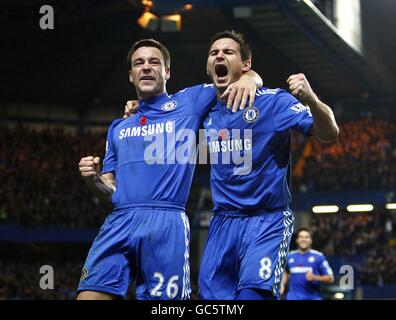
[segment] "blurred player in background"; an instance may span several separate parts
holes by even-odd
[[[333,272],[328,262],[325,257],[321,252],[311,249],[312,245],[312,238],[310,230],[306,228],[300,228],[296,235],[297,250],[290,253],[287,259],[286,269],[283,275],[280,291],[280,295],[284,295],[288,281],[290,281],[289,288],[287,296],[287,300],[321,300],[320,291],[320,283],[326,283],[330,284],[334,282]]]
[[[287,81],[292,94],[280,89],[262,88],[256,91],[255,105],[233,114],[220,99],[204,121],[211,158],[211,188],[214,205],[214,214],[209,227],[209,232],[201,263],[199,279],[200,296],[204,299],[228,299],[263,300],[279,298],[279,288],[293,230],[293,215],[289,208],[291,199],[287,174],[290,164],[290,145],[291,133],[293,129],[306,136],[314,136],[325,142],[333,141],[338,135],[339,131],[332,110],[317,97],[303,74],[290,75]],[[207,71],[216,88],[218,98],[227,90],[227,86],[238,80],[243,73],[250,69],[252,63],[250,46],[245,42],[243,35],[232,31],[217,33],[212,39],[207,60]],[[227,162],[236,152],[238,156],[251,154],[252,162],[250,167]],[[212,163],[214,157],[218,164]]]
[[[185,205],[192,181],[195,165],[187,160],[182,164],[174,157],[178,149],[186,146],[183,133],[195,134],[216,99],[216,94],[212,85],[199,85],[182,90],[173,95],[166,94],[166,82],[170,77],[170,53],[161,43],[151,39],[137,41],[130,49],[128,59],[130,81],[136,88],[139,106],[136,116],[115,120],[108,129],[104,165],[101,173],[99,157],[89,156],[81,158],[79,165],[81,175],[97,196],[113,202],[115,208],[106,219],[92,245],[84,266],[78,291],[78,299],[102,299],[125,298],[131,279],[136,281],[136,299],[188,299],[191,293],[189,267],[189,222],[185,212]],[[228,92],[236,93],[236,108],[248,100],[250,92],[253,98],[256,86],[250,72]],[[153,140],[162,141],[166,140],[167,147],[158,153],[145,151]],[[187,140],[188,147],[195,149],[195,140]]]

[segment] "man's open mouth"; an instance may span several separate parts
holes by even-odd
[[[223,78],[227,76],[228,74],[228,69],[226,65],[222,64],[218,64],[216,65],[215,66],[215,72],[217,77],[219,78]]]
[[[140,81],[147,80],[155,80],[155,78],[151,76],[144,76],[140,78]]]

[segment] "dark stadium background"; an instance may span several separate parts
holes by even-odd
[[[131,44],[138,39],[152,37],[166,44],[172,54],[171,77],[167,87],[170,93],[191,85],[208,81],[204,67],[209,39],[215,32],[231,28],[245,33],[254,50],[253,67],[263,78],[265,86],[286,88],[286,79],[291,73],[304,72],[321,98],[333,108],[341,129],[340,137],[335,143],[325,145],[295,136],[292,145],[292,187],[296,226],[312,227],[315,249],[323,251],[328,258],[337,278],[336,285],[323,287],[323,296],[327,299],[396,299],[396,209],[387,209],[390,203],[396,203],[396,64],[394,60],[396,49],[396,2],[392,0],[379,0],[229,1],[154,1],[153,13],[160,17],[178,12],[182,20],[180,32],[170,21],[157,26],[157,30],[143,29],[136,22],[145,10],[140,0],[82,0],[60,1],[21,0],[5,2],[0,9],[1,25],[0,168],[0,299],[73,299],[85,257],[92,241],[110,208],[100,203],[88,190],[79,176],[77,165],[80,157],[89,154],[103,156],[106,129],[113,119],[122,115],[125,101],[136,97],[127,77],[126,54]],[[187,208],[192,227],[191,264],[195,296],[200,255],[205,241],[211,205],[207,165],[198,165]],[[354,290],[343,290],[339,287],[340,269],[344,265],[351,265],[354,271]],[[54,29],[40,30],[41,5],[52,5],[55,14]],[[39,285],[42,265],[51,265],[54,270],[54,290],[42,290]],[[339,212],[330,214],[315,214],[312,206],[325,204],[339,205]],[[364,213],[352,213],[345,210],[349,204],[371,204],[374,210]],[[183,6],[188,3],[192,9]]]

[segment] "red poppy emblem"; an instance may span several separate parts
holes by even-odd
[[[141,116],[140,120],[140,124],[143,125],[145,125],[147,121],[147,120],[146,116]]]
[[[219,139],[224,140],[228,139],[227,138],[227,130],[225,129],[221,129],[218,134],[219,135]]]

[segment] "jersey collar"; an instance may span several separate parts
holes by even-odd
[[[138,102],[138,106],[139,104],[138,110],[144,111],[155,108],[153,107],[159,103],[168,101],[170,97],[166,92],[162,94],[158,96],[155,96],[151,98],[144,100],[139,100]]]
[[[228,109],[226,103],[220,100],[217,100],[217,105],[219,109],[219,111],[225,114],[233,114],[232,109],[232,105],[230,109]]]
[[[304,256],[311,253],[311,249],[308,250],[304,252],[299,251],[298,249],[298,251],[300,255]]]

